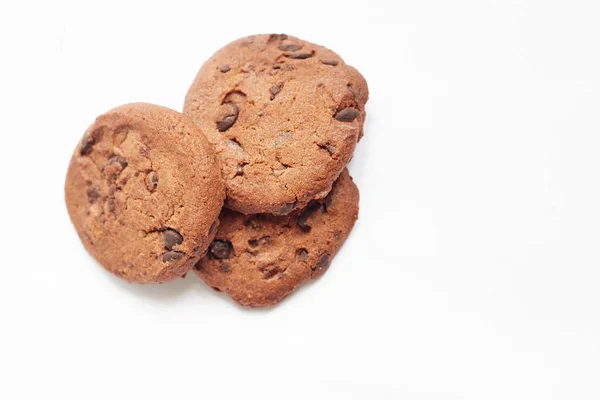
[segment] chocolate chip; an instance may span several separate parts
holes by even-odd
[[[224,132],[228,130],[236,121],[239,113],[239,109],[237,105],[232,103],[227,103],[225,104],[230,104],[233,108],[233,112],[228,113],[219,121],[217,121],[217,128],[220,132]]]
[[[256,239],[250,239],[252,240],[248,240],[248,243],[250,247],[258,247],[259,243],[260,242]]]
[[[355,120],[359,115],[359,111],[354,108],[350,107],[347,107],[337,112],[334,116],[335,119],[342,122],[351,122]]]
[[[108,160],[107,165],[110,165],[115,163],[119,163],[123,169],[127,167],[128,163],[125,159],[117,155],[115,156],[114,156]]]
[[[293,59],[306,59],[310,58],[314,56],[314,54],[313,52],[307,53],[309,52],[303,52],[305,53],[300,53],[284,54],[285,57]]]
[[[268,41],[268,43],[271,43],[272,41],[279,40],[284,40],[288,38],[289,37],[285,34],[270,34]]]
[[[147,188],[150,192],[154,192],[156,190],[158,183],[158,175],[153,170],[146,175],[145,182]]]
[[[268,265],[259,268],[264,277],[264,279],[269,279],[273,277],[279,273],[282,272],[280,268],[276,266],[272,265]]]
[[[219,288],[215,286],[211,286],[211,287],[214,291],[221,292],[223,291]]]
[[[296,251],[296,255],[297,254],[299,260],[302,262],[306,262],[308,259],[308,252],[305,248],[301,248]]]
[[[211,256],[216,259],[228,259],[230,256],[232,250],[232,246],[231,242],[222,240],[214,240],[209,247]]]
[[[194,269],[197,271],[199,271],[203,270],[203,267],[200,262],[198,262],[194,265]]]
[[[184,253],[175,251],[169,251],[162,254],[162,261],[164,262],[175,261],[181,259],[184,255]]]
[[[83,155],[87,155],[91,152],[94,145],[100,141],[103,135],[106,128],[105,125],[97,128],[91,132],[86,132],[80,143],[80,153],[83,157]]]
[[[279,48],[281,51],[287,51],[294,52],[299,50],[303,47],[301,45],[295,44],[281,44],[280,43]]]
[[[304,232],[306,233],[310,232],[311,228],[311,226],[306,223],[309,217],[305,211],[303,214],[301,214],[297,222],[298,227]]]
[[[272,212],[276,215],[286,215],[290,213],[293,209],[295,204],[295,202],[291,202],[293,203],[286,203],[280,206],[279,210]]]
[[[89,203],[92,204],[96,202],[99,199],[100,195],[97,191],[95,187],[90,187],[88,190],[87,194]]]
[[[94,144],[95,144],[95,140],[91,135],[87,135],[82,139],[81,144],[80,154],[82,155],[82,156],[90,153]]]
[[[222,263],[219,267],[219,271],[223,273],[227,273],[231,272],[231,267],[229,263]]]
[[[233,115],[228,115],[221,120],[217,122],[217,128],[220,132],[224,132],[226,131],[236,122],[237,116]]]
[[[330,256],[329,253],[324,253],[321,257],[319,261],[315,266],[313,269],[321,269],[326,267],[327,266],[328,266],[330,260]]]
[[[271,92],[270,100],[273,100],[278,93],[280,92],[284,85],[284,82],[279,82],[278,84],[270,88],[270,94]]]
[[[298,218],[297,223],[298,227],[304,232],[307,233],[311,231],[311,227],[308,223],[308,221],[313,214],[319,209],[321,208],[321,203],[315,200],[311,200],[303,211]]]
[[[326,65],[333,66],[337,66],[339,62],[336,60],[321,60],[321,63]]]
[[[220,68],[220,72],[225,73],[229,71],[230,71],[230,66],[227,64],[223,64]]]
[[[169,250],[172,250],[174,246],[178,245],[182,243],[184,239],[180,233],[170,228],[165,230],[162,234],[165,247]]]

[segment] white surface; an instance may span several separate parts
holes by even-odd
[[[231,1],[204,4],[129,2],[3,2],[0,6],[1,195],[0,364],[0,398],[5,399],[576,399],[600,399],[600,156],[600,95],[599,8],[596,1],[461,1],[275,2]],[[70,154],[85,129],[98,114],[125,102],[148,101],[180,109],[187,89],[202,62],[225,43],[247,34],[282,31],[330,47],[363,73],[371,86],[366,133],[349,168],[362,193],[359,222],[327,274],[269,311],[245,310],[203,285],[193,274],[178,282],[157,286],[129,285],[109,275],[87,255],[69,221],[63,201],[63,181]]]

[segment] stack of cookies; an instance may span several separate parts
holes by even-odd
[[[182,114],[160,106],[139,103],[120,106],[97,118],[84,135],[70,162],[65,185],[66,203],[72,221],[85,247],[106,269],[129,282],[162,283],[184,276],[191,268],[210,286],[227,294],[241,305],[255,307],[275,305],[303,282],[323,275],[357,220],[359,193],[346,168],[363,133],[368,87],[361,74],[328,49],[287,35],[273,34],[245,37],[229,44],[213,55],[201,68],[187,94]]]

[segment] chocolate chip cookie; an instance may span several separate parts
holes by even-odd
[[[66,205],[73,224],[86,249],[109,271],[130,282],[149,283],[165,282],[183,275],[194,265],[207,249],[217,231],[219,214],[225,197],[224,184],[220,176],[220,168],[213,149],[201,132],[188,118],[170,109],[149,104],[137,103],[118,107],[99,117],[88,129],[74,152],[68,169],[65,186]]]
[[[219,291],[223,291],[241,305],[254,307],[269,306],[279,302],[303,282],[320,276],[326,271],[333,257],[348,236],[358,216],[359,191],[345,169],[333,186],[332,190],[325,198],[310,201],[307,207],[284,216],[276,216],[269,214],[245,215],[224,208],[220,218],[221,224],[215,239],[210,245],[208,253],[195,267],[197,274],[209,285]]]
[[[333,183],[350,160],[357,142],[362,135],[368,91],[367,83],[358,71],[345,63],[337,54],[323,47],[289,36],[281,34],[251,36],[232,42],[213,55],[201,68],[187,94],[184,111],[201,129],[215,147],[222,166],[222,175],[225,180],[227,193],[226,207],[245,214],[270,213],[283,215],[307,205],[310,200],[325,198]]]

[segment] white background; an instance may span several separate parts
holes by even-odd
[[[344,1],[227,1],[207,2],[131,2],[3,1],[0,6],[0,168],[1,174],[0,399],[526,399],[600,399],[600,9],[597,1]],[[350,169],[361,191],[361,218],[325,277],[306,286],[271,310],[246,310],[203,285],[193,274],[178,282],[154,286],[129,285],[108,274],[87,255],[69,221],[63,198],[63,182],[70,155],[81,135],[98,114],[123,103],[146,100],[181,110],[185,93],[202,62],[223,45],[245,34],[283,32],[332,48],[364,74],[371,88],[367,124]]]

